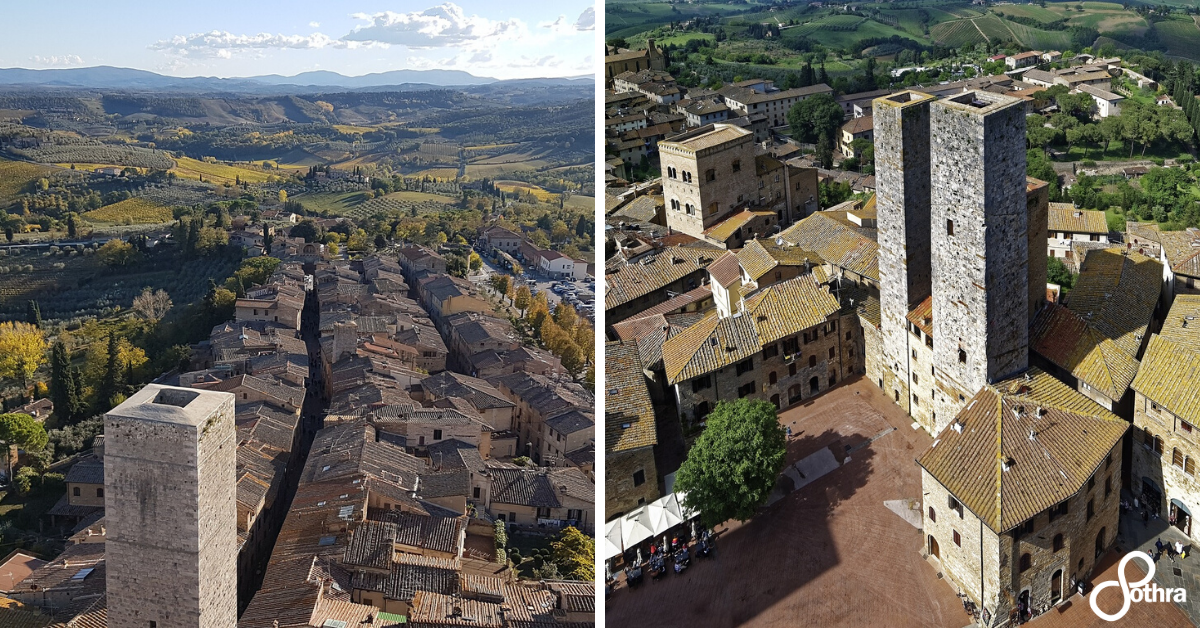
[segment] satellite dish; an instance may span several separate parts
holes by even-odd
[[[778,246],[783,246],[784,242],[782,237],[778,235],[775,239],[775,244]]]

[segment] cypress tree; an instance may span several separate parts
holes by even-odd
[[[29,300],[27,306],[27,322],[39,328],[42,328],[42,319],[39,305],[36,300]]]
[[[100,404],[107,404],[119,392],[119,388],[121,381],[121,376],[119,360],[119,347],[115,333],[110,333],[108,343],[107,351],[108,351],[106,368],[100,391]]]
[[[70,359],[64,344],[60,341],[55,343],[52,349],[51,364],[51,399],[55,405],[55,411],[62,417],[69,417],[71,404],[71,393],[73,389],[70,370]]]

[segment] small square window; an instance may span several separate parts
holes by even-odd
[[[633,482],[635,487],[641,485],[645,483],[645,475],[644,470],[639,470],[633,473]]]
[[[953,220],[947,219],[946,226],[947,224],[946,230],[947,228],[947,235],[954,236],[954,225]]]
[[[953,540],[956,546],[962,547],[961,546],[961,537],[958,531],[953,531]]]

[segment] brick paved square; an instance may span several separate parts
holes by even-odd
[[[933,440],[922,431],[911,429],[912,421],[872,383],[857,378],[809,402],[781,412],[780,422],[793,428],[787,465],[827,447],[843,465],[793,493],[790,480],[780,479],[785,495],[749,522],[720,527],[716,560],[693,560],[692,567],[681,576],[670,575],[632,590],[621,587],[606,600],[607,626],[864,626],[961,628],[971,623],[952,587],[938,577],[937,568],[921,558],[921,532],[884,506],[885,501],[921,498],[920,475],[915,459]],[[1077,595],[1065,613],[1050,612],[1036,621],[1041,628],[1105,625]],[[1168,605],[1135,605],[1127,619],[1162,628],[1190,625],[1176,607]]]

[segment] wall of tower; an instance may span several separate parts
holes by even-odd
[[[874,140],[876,148],[876,203],[878,215],[878,261],[880,282],[881,334],[884,369],[892,372],[883,378],[890,396],[903,408],[911,413],[911,404],[907,322],[905,317],[914,306],[929,296],[931,283],[930,189],[930,96],[913,92],[902,93],[874,100]]]
[[[1025,115],[1021,100],[987,92],[970,92],[930,104],[930,125],[938,131],[931,135],[932,227],[932,282],[938,287],[933,300],[934,364],[938,376],[951,390],[968,398],[984,385],[1028,367],[1029,279],[1026,186]]]
[[[237,608],[236,455],[233,396],[226,393],[192,391],[192,402],[178,408],[176,420],[158,420],[129,403],[143,396],[141,392],[105,416],[106,565],[109,626],[149,626],[152,620],[158,628],[224,628],[235,625]],[[194,403],[193,414],[184,416]]]
[[[696,150],[689,149],[669,143],[662,144],[659,154],[668,227],[695,237],[702,237],[703,231],[732,213],[735,207],[758,199],[757,182],[753,136],[748,134],[722,143]],[[707,172],[713,171],[714,180],[707,180]],[[682,173],[687,173],[691,180],[686,182]],[[694,213],[688,214],[688,205],[694,208]],[[673,179],[668,172],[678,173]]]
[[[1048,257],[1044,253],[1042,243],[1048,240],[1048,218],[1049,184],[1029,177],[1027,185],[1027,224],[1029,315],[1030,323],[1045,303],[1048,266]]]

